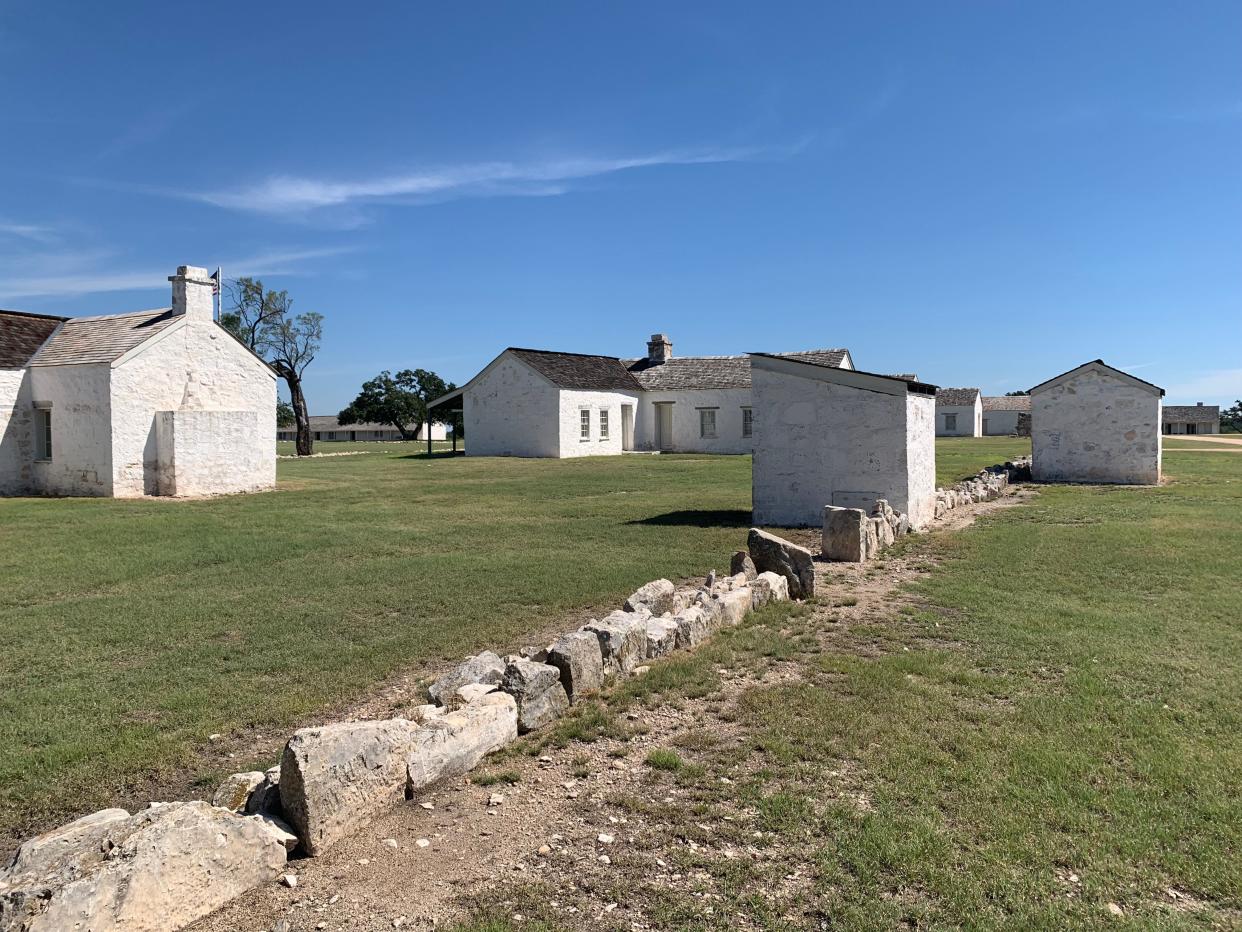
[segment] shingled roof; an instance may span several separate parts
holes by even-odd
[[[1170,405],[1163,407],[1163,422],[1206,422],[1210,423],[1219,421],[1220,413],[1219,405],[1201,405],[1179,406]]]
[[[622,361],[615,357],[557,352],[510,347],[509,351],[562,389],[597,391],[620,390],[639,391],[643,388],[630,373]]]
[[[936,394],[936,404],[943,406],[972,406],[980,395],[980,390],[976,388],[938,388]]]
[[[1030,412],[1030,395],[1017,395],[1015,396],[982,396],[982,406],[984,411],[1007,411]]]
[[[0,310],[0,368],[24,368],[48,338],[66,318],[62,317]]]
[[[646,358],[622,360],[624,364],[646,391],[658,391],[709,389],[745,389],[751,386],[749,357],[745,355],[673,357],[661,363],[655,363]],[[849,354],[846,349],[819,349],[813,350],[772,354],[772,355],[839,369]]]
[[[30,366],[46,366],[113,362],[183,316],[174,314],[170,308],[121,314],[68,319],[54,336],[44,344],[29,362]]]

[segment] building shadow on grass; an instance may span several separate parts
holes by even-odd
[[[627,522],[630,525],[659,526],[679,526],[703,528],[750,528],[752,515],[750,510],[734,509],[725,510],[684,510],[669,512]]]

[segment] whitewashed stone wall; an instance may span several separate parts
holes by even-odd
[[[755,416],[755,448],[751,482],[755,523],[772,526],[821,526],[824,505],[870,510],[877,499],[886,499],[897,512],[907,512],[914,527],[923,527],[934,513],[934,399],[930,396],[910,397],[902,383],[859,375],[855,384],[842,384],[815,377],[813,368],[779,360],[752,357],[752,391]]]
[[[935,518],[936,493],[935,458],[935,404],[933,396],[910,393],[906,397],[906,456],[907,494],[901,507],[891,498],[888,503],[897,510],[907,512],[912,527],[922,529]]]
[[[982,419],[983,415],[981,401],[977,398],[974,405],[965,406],[945,405],[936,406],[936,436],[966,436],[973,437],[982,436]],[[951,430],[946,427],[946,415],[956,417],[956,428]]]
[[[1020,412],[1016,411],[988,411],[983,414],[984,427],[981,433],[986,436],[1007,436],[1016,434]]]
[[[112,416],[113,494],[120,497],[160,494],[160,453],[157,434],[157,412],[188,410],[249,413],[244,419],[203,419],[203,426],[214,432],[199,442],[191,442],[186,431],[192,421],[184,419],[178,442],[187,458],[178,460],[177,494],[220,494],[273,487],[276,473],[275,416],[277,386],[274,374],[219,326],[209,321],[189,319],[162,332],[159,338],[141,347],[139,351],[113,365],[110,391]]]
[[[111,435],[110,368],[107,363],[32,367],[30,371],[31,401],[34,405],[51,404],[53,458],[50,462],[35,460],[31,463],[32,492],[53,495],[80,496],[107,496],[113,493]]]
[[[467,456],[487,456],[556,457],[560,454],[559,391],[554,385],[523,363],[506,353],[493,362],[464,393],[463,410]]]
[[[198,496],[263,490],[274,486],[274,472],[265,445],[253,442],[261,429],[258,411],[182,410],[155,413],[157,459],[156,480],[158,494],[173,496]]]
[[[711,389],[705,390],[651,391],[642,393],[636,418],[635,447],[642,450],[659,450],[656,432],[656,403],[671,402],[673,451],[730,454],[749,454],[753,448],[753,437],[743,437],[743,406],[751,406],[752,391],[748,389]],[[699,408],[716,408],[716,436],[711,438],[700,437]]]
[[[32,418],[33,414],[30,397],[30,382],[27,369],[0,369],[0,495],[24,494],[32,491],[32,469],[31,462],[33,451]]]
[[[560,390],[558,399],[559,455],[564,458],[622,453],[623,448],[622,421],[622,405],[637,406],[637,394],[621,392],[595,392],[572,390]],[[590,437],[587,441],[581,438],[581,412],[584,408],[590,412]],[[608,411],[608,438],[603,440],[600,436],[600,410]]]
[[[1134,484],[1156,484],[1160,481],[1162,448],[1161,441],[1162,403],[1158,390],[1129,381],[1098,368],[1083,369],[1065,380],[1031,391],[1032,434],[1032,476],[1035,481]]]

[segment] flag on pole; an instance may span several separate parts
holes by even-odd
[[[213,295],[217,300],[217,308],[216,319],[221,321],[223,312],[223,305],[222,286],[223,282],[222,267],[218,267],[216,271],[210,277],[213,282]]]

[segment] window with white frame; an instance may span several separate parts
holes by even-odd
[[[955,431],[957,428],[957,414],[944,414],[945,424],[945,431]]]
[[[52,433],[52,409],[44,407],[36,409],[35,427],[36,431],[36,458],[42,460],[51,460],[53,456]]]
[[[591,426],[590,409],[584,408],[580,410],[580,441],[589,441],[591,433]]]
[[[700,431],[700,437],[706,439],[711,439],[716,438],[717,434],[716,429],[716,420],[717,408],[699,408]]]
[[[607,408],[601,408],[599,411],[599,440],[605,440],[609,439],[609,412]]]
[[[753,412],[751,407],[743,407],[742,408],[742,437],[749,438],[753,436]]]

